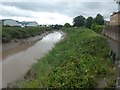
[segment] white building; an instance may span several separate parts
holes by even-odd
[[[25,26],[38,26],[38,23],[36,22],[30,22]]]
[[[19,23],[20,22],[12,19],[2,19],[2,23],[5,27],[6,25],[13,26],[23,26]]]
[[[38,23],[34,21],[28,22],[24,21],[20,23],[25,27],[38,26]]]
[[[31,22],[25,21],[21,22],[11,19],[2,19],[1,21],[0,19],[0,24],[5,26],[9,25],[7,26],[16,26],[27,27],[34,26],[38,26],[38,23],[34,21],[29,21]]]

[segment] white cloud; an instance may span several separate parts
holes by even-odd
[[[22,9],[14,7],[15,6],[8,6],[0,5],[2,8],[2,15],[0,17],[2,19],[8,19],[9,18],[14,19],[20,21],[36,21],[40,24],[63,24],[67,22],[71,24],[72,24],[72,19],[65,15],[59,14],[60,13],[48,12],[37,12],[39,11],[36,12]]]
[[[72,24],[72,19],[69,17],[68,16],[57,13],[52,12],[54,13],[44,12],[36,12],[38,13],[34,13],[32,14],[34,18],[39,22],[37,23],[41,23],[42,25],[42,23],[47,24],[52,24],[50,23],[55,24],[57,23],[58,24],[63,24],[67,22],[71,24]]]
[[[2,8],[1,18],[8,18],[15,19],[21,21],[36,21],[40,24],[61,24],[68,23],[72,24],[72,19],[77,16],[80,15],[82,15],[86,17],[91,16],[95,17],[98,13],[102,14],[105,18],[105,19],[109,19],[111,14],[118,9],[117,4],[116,5],[114,1],[114,0],[113,1],[114,3],[111,3],[110,0],[109,1],[109,2],[91,2],[93,3],[89,2],[88,4],[88,0],[84,0],[84,3],[83,0],[78,0],[74,1],[72,0],[68,1],[59,0],[55,0],[52,2],[51,3],[49,2],[50,0],[42,2],[43,0],[42,1],[37,3],[36,1],[32,2],[25,2],[27,1],[21,2],[17,2],[17,1],[13,3],[14,2],[9,2],[1,3],[0,6],[0,12]],[[103,0],[98,0],[101,1]],[[109,0],[104,0],[107,1]],[[36,0],[38,1],[40,0]],[[97,0],[93,0],[95,1]]]
[[[1,14],[4,16],[23,16],[27,17],[31,16],[31,15],[30,11],[29,11],[22,9],[17,8],[14,6],[7,6],[0,4],[0,8],[1,6],[0,10],[3,12]]]
[[[32,0],[0,0],[2,2],[114,2],[114,0],[34,0],[36,1]]]

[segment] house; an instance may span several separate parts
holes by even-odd
[[[116,12],[112,12],[114,13],[110,16],[110,25],[112,26],[116,26],[120,25],[120,11]]]
[[[2,25],[7,26],[7,25],[10,26],[21,26],[21,24],[19,23],[20,22],[12,19],[2,19],[1,22]]]
[[[38,23],[34,21],[29,22],[25,21],[19,23],[23,24],[22,25],[22,27],[29,27],[34,26],[38,26]]]

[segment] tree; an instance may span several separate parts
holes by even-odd
[[[88,17],[86,20],[85,26],[88,28],[91,28],[91,26],[93,23],[93,17]]]
[[[63,26],[64,25],[59,25],[57,24],[53,26],[53,28],[58,30],[62,28]]]
[[[65,22],[64,27],[70,27],[72,26],[68,23],[66,23]]]
[[[104,23],[104,18],[101,14],[97,14],[97,15],[94,20],[95,20],[95,23],[99,25],[103,25]]]
[[[81,27],[85,25],[85,19],[86,21],[85,17],[84,17],[81,15],[76,17],[73,19],[73,26]]]

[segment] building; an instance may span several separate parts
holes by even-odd
[[[120,11],[116,12],[114,12],[110,17],[110,25],[112,26],[116,26],[120,25]]]
[[[4,19],[0,20],[0,25],[7,26],[18,26],[25,27],[34,26],[38,26],[38,23],[34,21],[29,22],[25,21],[21,22],[11,19]]]
[[[34,21],[29,22],[25,21],[19,23],[23,24],[22,25],[22,27],[29,27],[34,26],[38,26],[38,23]]]
[[[21,24],[19,23],[20,22],[12,19],[3,19],[1,20],[0,20],[2,25],[7,26],[21,26]]]

